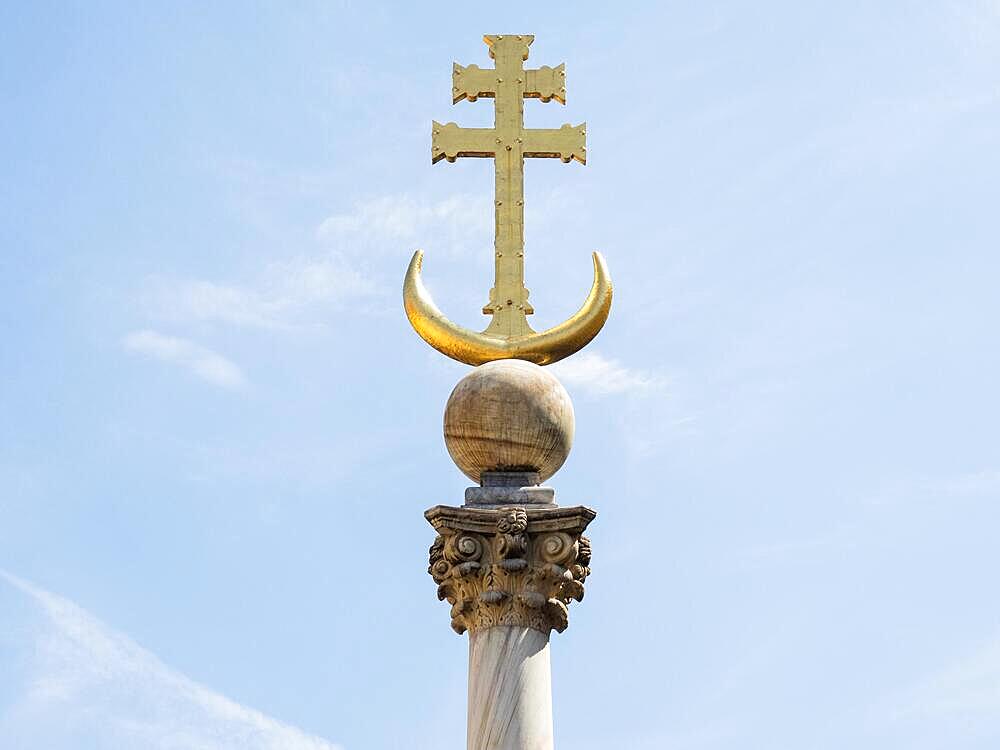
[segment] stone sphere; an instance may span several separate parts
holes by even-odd
[[[481,473],[489,471],[523,471],[538,472],[540,482],[548,479],[563,465],[571,449],[575,424],[573,408],[568,393],[554,375],[542,367],[526,361],[511,359],[490,362],[477,367],[457,384],[448,400],[444,417],[444,435],[448,452],[460,470],[478,484]]]

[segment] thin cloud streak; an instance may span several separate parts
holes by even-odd
[[[161,361],[176,365],[191,372],[208,383],[228,389],[237,389],[246,385],[246,379],[242,371],[235,363],[215,352],[186,339],[168,336],[149,329],[131,332],[122,339],[123,346],[128,350]]]
[[[292,329],[309,320],[316,309],[331,311],[352,307],[361,301],[373,298],[382,292],[379,284],[354,267],[350,260],[335,255],[319,258],[300,258],[285,262],[268,264],[258,281],[248,283],[222,283],[200,279],[172,280],[157,279],[144,297],[151,301],[150,312],[154,318],[177,323],[213,323],[237,327],[276,330]]]
[[[445,238],[445,249],[454,252],[462,252],[470,246],[470,234],[474,237],[485,236],[493,226],[494,208],[488,196],[456,194],[435,202],[428,202],[406,194],[379,196],[356,204],[350,212],[333,214],[320,224],[316,232],[318,240],[336,245],[345,253],[356,252],[358,240],[365,246],[376,245],[396,251],[398,242],[423,242]]]
[[[1000,634],[981,646],[973,653],[926,679],[900,697],[891,715],[894,720],[947,718],[967,724],[984,722],[1000,729]]]
[[[27,596],[39,608],[44,626],[24,631],[31,634],[23,656],[28,665],[28,685],[0,717],[0,735],[22,750],[49,750],[66,747],[112,747],[125,750],[340,750],[336,745],[239,704],[172,669],[123,634],[118,633],[69,600],[43,590],[0,569],[0,578]]]
[[[665,385],[665,379],[647,372],[631,369],[616,360],[607,358],[596,352],[586,351],[550,366],[557,376],[571,386],[576,386],[592,395],[600,396],[627,393],[633,394],[645,392]]]

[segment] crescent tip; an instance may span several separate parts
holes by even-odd
[[[593,251],[592,256],[594,271],[594,278],[592,291],[606,294],[610,297],[613,287],[609,270],[606,262],[602,254],[598,251]]]
[[[409,281],[411,277],[419,278],[420,272],[422,267],[423,255],[423,250],[417,249],[412,256],[407,268],[406,277],[406,281]]]
[[[449,320],[435,304],[431,295],[422,282],[421,275],[423,252],[418,249],[412,257],[406,272],[403,287],[403,299],[406,315],[415,332],[429,345],[451,358],[474,366],[505,357],[504,342],[474,332],[457,325]]]
[[[607,265],[602,255],[594,250],[592,257],[594,268],[594,276],[591,288],[582,306],[572,317],[560,324],[525,340],[522,345],[523,354],[518,356],[543,365],[554,363],[571,355],[585,346],[600,332],[609,316],[613,293],[613,287]]]

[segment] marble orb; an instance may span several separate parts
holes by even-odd
[[[538,473],[540,483],[552,476],[564,463],[571,449],[575,423],[572,403],[564,387],[547,369],[526,361],[509,359],[490,362],[477,367],[457,384],[448,400],[444,417],[444,435],[448,452],[459,469],[472,480],[479,483],[481,473],[489,471],[529,471]]]

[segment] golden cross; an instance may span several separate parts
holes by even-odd
[[[533,312],[524,283],[524,202],[523,179],[525,157],[559,157],[565,164],[574,159],[586,163],[586,123],[575,126],[567,124],[557,129],[528,129],[523,126],[523,99],[540,98],[544,103],[553,99],[565,105],[565,65],[526,70],[523,65],[534,37],[530,35],[488,35],[484,37],[496,69],[481,69],[475,65],[464,67],[456,63],[453,68],[453,103],[485,97],[495,98],[495,128],[462,128],[453,122],[443,125],[435,121],[432,126],[432,162],[448,159],[452,163],[459,157],[491,157],[495,164],[495,281],[483,313],[494,317],[483,333],[509,340],[534,333],[525,316]]]

